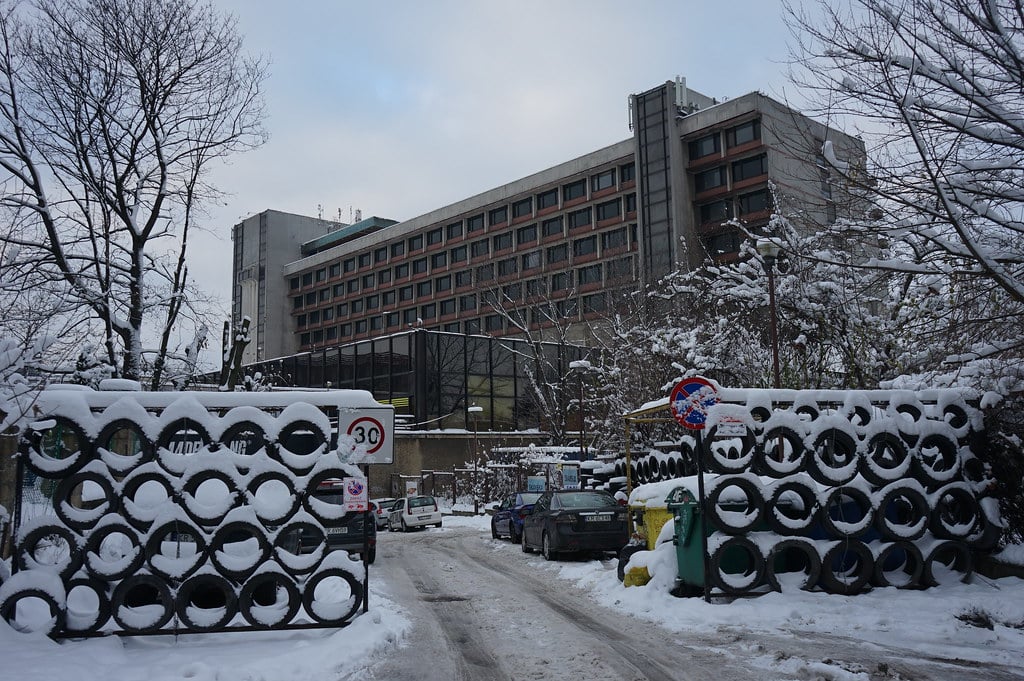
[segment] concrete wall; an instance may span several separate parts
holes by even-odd
[[[419,477],[423,471],[451,471],[455,468],[460,468],[473,460],[475,446],[482,457],[489,448],[534,444],[545,444],[549,438],[542,434],[526,434],[491,432],[482,432],[477,439],[472,432],[425,432],[407,433],[397,432],[396,436],[394,465],[370,465],[369,471],[370,498],[392,496],[391,483],[393,474]]]
[[[298,353],[298,339],[294,332],[288,281],[284,273],[286,264],[299,258],[301,244],[343,226],[333,221],[270,210],[243,219],[232,231],[233,240],[241,233],[243,247],[241,255],[242,280],[233,282],[233,307],[253,317],[253,341],[246,349],[242,362],[248,363]],[[244,285],[255,280],[256,286]],[[264,269],[260,271],[261,255]]]

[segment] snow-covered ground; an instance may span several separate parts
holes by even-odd
[[[904,648],[928,657],[934,655],[981,663],[990,662],[1024,670],[1024,579],[1008,578],[995,581],[976,576],[971,583],[919,591],[879,590],[853,597],[801,592],[777,594],[708,605],[698,598],[677,599],[667,594],[665,573],[651,565],[655,578],[645,587],[623,588],[606,562],[583,560],[541,565],[542,576],[565,580],[582,588],[598,602],[678,632],[724,627],[743,630],[755,641],[759,632],[797,637],[803,632],[851,636],[889,648]],[[229,681],[293,681],[339,679],[358,676],[372,658],[401,643],[412,624],[401,604],[390,600],[388,585],[371,574],[370,613],[357,618],[347,629],[151,637],[89,639],[57,643],[43,636],[20,634],[0,624],[0,659],[6,676],[24,681],[62,679],[117,681],[187,679]],[[446,517],[444,532],[460,528],[478,531],[481,541],[491,542],[488,517],[451,517]],[[974,626],[957,618],[968,614],[991,622],[992,629]],[[785,676],[787,660],[771,660],[771,664]],[[870,678],[853,672],[847,677],[853,681]]]

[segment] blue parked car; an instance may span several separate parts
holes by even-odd
[[[504,499],[495,510],[491,522],[492,538],[507,536],[514,543],[518,543],[522,534],[523,520],[532,508],[535,501],[542,495],[538,492],[519,492]]]

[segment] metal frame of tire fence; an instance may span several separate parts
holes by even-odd
[[[50,608],[49,635],[53,637],[164,634],[347,626],[365,602],[367,568],[341,551],[327,551],[325,525],[344,516],[344,507],[323,502],[311,494],[324,480],[362,475],[357,467],[342,463],[337,454],[339,413],[350,420],[357,411],[342,402],[345,391],[313,393],[115,393],[86,391],[45,393],[44,419],[34,423],[20,442],[12,576],[0,588],[0,615],[18,629],[18,608],[24,599],[36,598]],[[34,501],[23,497],[34,483],[48,492],[36,499],[34,518],[21,517]],[[381,407],[379,417],[394,419],[391,407]]]
[[[667,500],[670,509],[688,498],[695,505],[694,532],[701,532],[700,509],[705,509],[707,528],[706,574],[698,565],[680,571],[679,592],[696,595],[707,585],[718,595],[741,596],[785,588],[818,589],[835,594],[854,595],[872,587],[925,588],[971,577],[974,552],[994,549],[1000,532],[997,506],[983,502],[989,483],[985,466],[978,453],[984,445],[981,414],[957,391],[734,391],[745,400],[730,399],[729,389],[721,389],[722,402],[732,402],[735,419],[746,422],[743,436],[718,436],[714,426],[699,439],[686,434],[671,452],[655,452],[631,462],[630,477],[641,484],[696,474],[697,455],[705,472],[711,474],[703,500],[692,490],[677,488]],[[618,460],[615,475],[625,474],[625,461]]]

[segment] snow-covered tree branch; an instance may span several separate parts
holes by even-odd
[[[871,166],[868,181],[848,174],[847,179],[867,192],[877,209],[875,221],[841,225],[845,236],[885,244],[889,254],[860,264],[904,274],[908,290],[927,288],[947,307],[949,323],[936,332],[953,331],[959,344],[941,360],[943,371],[976,360],[1018,356],[1024,348],[1024,104],[1024,11],[1019,0],[976,2],[972,0],[852,0],[846,3],[822,2],[812,8],[788,7],[794,36],[794,82],[814,98],[817,114],[857,127],[867,146]],[[845,174],[843,159],[824,153],[837,173]]]
[[[33,283],[61,288],[70,309],[94,321],[101,334],[106,360],[122,378],[149,379],[154,387],[162,384],[166,357],[172,352],[170,331],[181,321],[192,297],[185,261],[189,232],[194,229],[201,206],[218,194],[205,180],[212,162],[263,142],[261,87],[265,73],[264,64],[245,58],[234,21],[197,2],[162,0],[43,0],[0,9],[0,204],[10,225],[2,237],[19,252],[15,263]],[[156,335],[156,351],[149,358],[143,339],[144,330]]]

